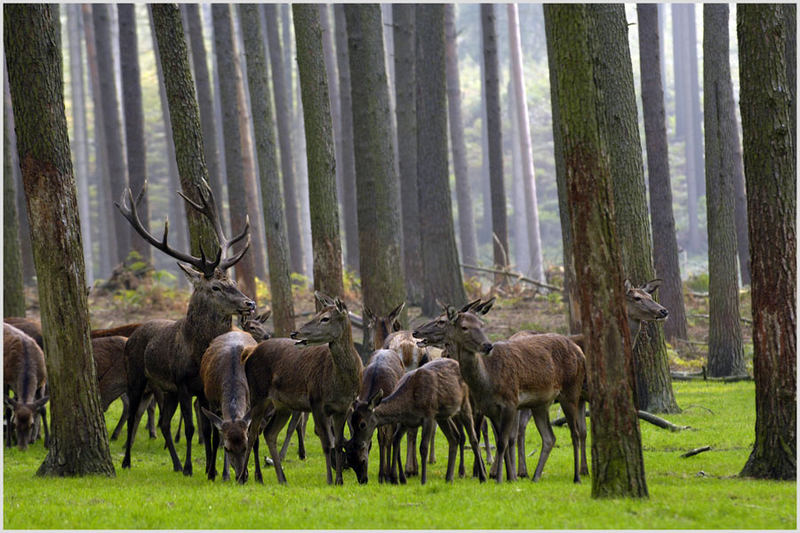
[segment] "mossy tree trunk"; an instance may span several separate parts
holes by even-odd
[[[568,199],[571,207],[571,223],[574,256],[579,288],[581,316],[586,345],[588,383],[591,399],[592,497],[647,497],[640,434],[632,384],[634,379],[629,330],[626,319],[621,252],[615,224],[611,171],[606,128],[592,49],[592,11],[586,5],[545,5],[545,24],[551,27],[549,34],[557,78],[557,96],[553,104],[558,107],[566,170]]]
[[[100,403],[89,331],[90,329],[76,191],[70,154],[63,95],[62,55],[56,32],[58,12],[49,4],[17,5],[4,6],[4,40],[23,180],[31,225],[31,238],[36,268],[50,393],[51,439],[47,456],[36,474],[44,476],[114,475],[105,422]]]
[[[741,4],[737,6],[737,26],[741,88],[740,110],[742,118],[744,162],[747,190],[749,233],[751,246],[754,372],[756,391],[755,445],[740,476],[796,481],[796,390],[796,337],[797,323],[795,301],[797,290],[796,254],[796,165],[793,148],[794,142],[790,113],[792,92],[787,91],[786,55],[784,43],[790,31],[781,15],[781,5]]]
[[[21,239],[17,208],[15,174],[19,172],[18,168],[14,169],[17,159],[12,155],[16,153],[16,143],[12,141],[13,133],[12,107],[9,90],[7,74],[4,61],[4,82],[5,90],[3,111],[4,115],[3,127],[4,147],[3,203],[3,317],[25,317],[25,305],[21,250]],[[29,240],[28,234],[21,237]]]

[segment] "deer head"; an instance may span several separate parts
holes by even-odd
[[[204,407],[201,407],[202,412],[217,430],[221,433],[223,446],[228,455],[230,462],[233,467],[238,480],[246,468],[246,464],[248,443],[248,432],[251,420],[251,414],[249,410],[242,419],[228,420],[224,420]]]
[[[669,311],[654,300],[652,296],[655,291],[662,283],[662,279],[654,279],[640,287],[634,287],[629,280],[625,280],[624,286],[628,316],[630,320],[639,321],[663,321],[668,317]]]
[[[4,402],[12,411],[12,415],[11,420],[15,428],[17,439],[17,443],[20,451],[25,451],[29,445],[33,443],[36,429],[35,422],[36,413],[48,402],[49,397],[45,396],[30,403],[26,403],[10,397],[4,396]]]
[[[377,418],[374,413],[375,408],[379,405],[383,397],[383,392],[380,388],[367,401],[355,400],[350,420],[351,424],[351,439],[345,442],[343,451],[346,459],[347,465],[353,469],[360,484],[368,483],[368,462],[372,441],[372,435],[377,425]]]
[[[452,306],[445,305],[440,303],[443,309],[443,313],[431,321],[416,328],[413,332],[414,337],[422,339],[418,344],[420,346],[430,346],[443,347],[449,323],[449,311],[453,310]],[[476,315],[483,315],[487,314],[495,302],[495,297],[485,302],[479,299],[469,303],[462,307],[458,312],[463,313],[470,312]]]
[[[365,305],[363,309],[364,325],[367,331],[371,333],[373,346],[377,349],[391,333],[402,330],[403,328],[398,319],[404,308],[406,302],[402,302],[385,317],[378,316],[374,313]]]
[[[271,310],[267,310],[260,314],[253,317],[251,314],[241,314],[239,317],[240,328],[249,334],[258,342],[271,338],[271,334],[266,328],[266,323],[271,315]]]
[[[296,345],[314,345],[327,344],[341,338],[345,328],[349,327],[349,320],[347,306],[337,297],[333,299],[316,290],[315,296],[322,306],[321,310],[308,322],[298,330],[290,334],[291,338],[297,340]]]

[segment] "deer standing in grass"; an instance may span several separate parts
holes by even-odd
[[[45,445],[49,443],[49,437],[46,419],[44,413],[44,406],[49,398],[45,393],[47,374],[43,352],[34,339],[20,330],[4,322],[3,329],[3,358],[4,404],[12,410],[8,421],[13,424],[18,446],[24,452],[37,436],[37,419],[40,414],[43,418]],[[11,426],[7,430],[8,445],[11,446]],[[14,398],[9,397],[9,391],[14,391]]]
[[[180,193],[190,206],[204,215],[211,222],[220,243],[209,261],[202,249],[199,258],[176,250],[167,245],[168,221],[166,221],[162,240],[157,239],[142,225],[136,208],[145,191],[146,183],[135,202],[129,188],[125,190],[119,203],[115,204],[138,233],[151,245],[179,261],[179,265],[193,286],[186,316],[178,320],[152,320],[144,323],[131,334],[125,346],[125,353],[128,376],[127,391],[131,405],[128,422],[128,434],[122,468],[130,468],[133,421],[147,384],[163,392],[159,424],[172,460],[174,470],[188,475],[192,474],[191,451],[191,438],[194,432],[192,420],[192,395],[203,396],[199,371],[202,355],[214,338],[231,330],[233,315],[252,312],[256,304],[238,289],[236,282],[228,277],[226,271],[242,258],[250,245],[249,220],[240,234],[230,240],[225,237],[217,212],[213,195],[205,180],[198,189],[201,204],[193,202]],[[184,420],[187,451],[185,463],[182,467],[170,433],[170,421],[179,403]],[[223,258],[233,246],[246,238],[245,244],[235,256]]]

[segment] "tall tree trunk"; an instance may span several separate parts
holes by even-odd
[[[796,20],[797,5],[788,3],[783,5],[783,9],[784,25],[786,29],[785,49],[786,51],[786,63],[788,86],[792,95],[789,108],[792,136],[792,145],[793,161],[797,160],[796,152],[797,136],[797,113],[796,98],[797,92],[796,67],[797,57]]]
[[[346,24],[343,4],[334,4],[336,49],[339,87],[341,127],[341,142],[342,158],[337,160],[337,168],[341,168],[343,193],[342,202],[343,217],[347,248],[346,247],[345,265],[351,272],[358,272],[359,266],[358,232],[356,194],[355,158],[353,144],[353,120]]]
[[[241,4],[239,8],[247,60],[247,72],[254,122],[254,129],[261,185],[264,222],[268,250],[270,292],[272,300],[272,314],[276,337],[286,337],[295,327],[285,220],[281,198],[278,171],[274,118],[271,103],[272,99],[269,88],[263,34],[260,24],[259,9],[255,4]]]
[[[415,24],[415,6],[408,4],[393,4],[393,13],[395,54],[394,60],[395,68],[396,115],[398,147],[398,162],[401,198],[401,212],[403,236],[403,260],[406,284],[406,297],[411,304],[420,304],[423,298],[424,282],[421,242],[421,233],[417,169],[417,134],[415,44],[416,33]]]
[[[303,118],[303,109],[300,83],[297,83],[297,114],[295,118],[293,139],[296,139],[295,148],[295,155],[299,209],[301,236],[302,245],[304,250],[313,250],[310,221],[311,217],[309,200],[309,181],[305,129]],[[313,272],[313,253],[305,253],[304,258],[304,268],[306,272]]]
[[[56,33],[58,15],[49,4],[17,5],[4,7],[4,40],[22,174],[30,217],[32,242],[36,267],[48,372],[51,418],[51,438],[47,456],[36,474],[43,476],[80,476],[90,474],[114,475],[105,423],[100,403],[93,361],[78,209],[63,100],[62,55]]]
[[[702,126],[702,117],[703,110],[700,104],[700,89],[698,77],[698,65],[696,20],[694,4],[685,4],[683,7],[687,10],[687,27],[688,31],[687,44],[689,53],[690,85],[691,125],[693,132],[692,136],[695,141],[691,147],[691,155],[694,160],[696,178],[695,183],[698,199],[706,194],[705,182],[701,169],[704,169],[704,158]]]
[[[445,11],[446,71],[449,126],[456,183],[456,192],[458,207],[458,216],[462,261],[467,264],[473,265],[477,264],[477,243],[474,224],[471,187],[469,180],[466,156],[466,147],[464,137],[464,128],[461,107],[461,89],[458,63],[457,38],[455,20],[455,8],[453,4],[446,4]]]
[[[545,24],[551,27],[552,48],[557,78],[557,97],[553,104],[559,108],[559,122],[566,166],[568,197],[571,207],[571,223],[574,255],[578,280],[583,331],[585,335],[589,391],[592,399],[592,497],[647,497],[640,434],[632,384],[634,380],[630,339],[626,317],[620,244],[615,229],[614,203],[605,127],[594,68],[594,54],[590,37],[592,13],[587,6],[547,4],[544,9]]]
[[[530,258],[527,229],[527,216],[525,202],[525,194],[522,173],[522,168],[519,130],[517,116],[518,110],[513,88],[509,82],[508,92],[509,98],[507,98],[509,126],[511,138],[512,166],[512,196],[513,218],[512,225],[514,268],[520,272],[528,272],[530,268]]]
[[[406,294],[403,273],[403,263],[397,260],[402,254],[403,234],[400,213],[400,194],[398,178],[395,172],[387,78],[384,56],[382,16],[378,4],[345,6],[348,37],[352,100],[361,104],[353,107],[353,122],[358,208],[360,267],[364,306],[379,316],[387,316],[398,304],[404,302]]]
[[[731,121],[733,102],[729,57],[728,34],[728,6],[723,4],[704,5],[703,29],[705,146],[707,152],[705,173],[707,196],[707,218],[709,250],[709,311],[710,315],[708,365],[709,375],[718,377],[746,374],[739,314],[739,293],[736,264],[736,238],[734,216],[734,162],[731,156],[734,150],[736,121]]]
[[[478,245],[493,244],[492,233],[492,219],[490,163],[486,104],[481,104],[481,170],[478,180],[480,187],[482,199],[482,220],[477,230]],[[487,90],[485,82],[486,76],[486,66],[485,61],[483,32],[481,32],[481,51],[478,55],[479,60],[481,83],[481,102],[487,102]],[[481,6],[475,6],[479,11]]]
[[[790,115],[792,94],[788,91],[785,40],[794,30],[787,28],[779,5],[739,4],[737,8],[737,26],[741,91],[740,108],[743,129],[744,165],[747,187],[749,233],[751,246],[754,371],[756,390],[755,443],[751,454],[740,475],[760,478],[793,480],[797,479],[796,416],[796,340],[797,322],[795,298],[797,291],[796,252],[796,161],[794,156],[793,119]]]
[[[660,35],[658,31],[656,6],[648,4],[638,4],[637,9],[638,14],[642,101],[648,169],[651,223],[653,235],[653,256],[656,276],[664,280],[658,293],[660,301],[669,311],[670,317],[664,324],[664,334],[669,341],[674,343],[676,339],[687,339],[687,325],[684,305],[677,244],[672,206],[672,193],[670,178],[662,80],[659,76],[660,70],[655,67],[659,65]]]
[[[455,240],[450,193],[448,184],[446,107],[444,23],[444,5],[420,4],[415,8],[416,29],[415,56],[417,89],[416,94],[416,114],[427,119],[417,123],[417,171],[424,287],[422,309],[423,315],[432,316],[438,313],[439,307],[436,300],[457,306],[466,301]]]
[[[94,270],[92,260],[91,216],[89,204],[89,190],[88,186],[89,172],[88,139],[86,120],[83,60],[81,44],[81,15],[80,6],[73,4],[66,6],[68,29],[67,33],[69,45],[70,67],[74,135],[72,139],[72,149],[75,159],[75,167],[84,257],[87,284],[92,285],[94,281]]]
[[[113,43],[111,33],[110,6],[106,4],[93,4],[92,11],[94,26],[98,73],[100,85],[99,95],[103,111],[103,139],[108,167],[111,197],[116,201],[120,199],[125,188],[128,184],[128,176],[123,149],[122,128],[112,52]],[[118,213],[114,212],[111,217],[117,243],[116,253],[111,257],[115,263],[123,263],[131,250],[132,230],[126,220]]]
[[[330,296],[344,297],[341,249],[338,221],[333,134],[330,113],[330,104],[322,45],[322,40],[318,8],[308,4],[296,4],[292,7],[294,22],[299,78],[302,95],[307,150],[309,183],[308,187],[311,206],[311,225],[314,263],[313,268],[314,288]]]
[[[123,102],[128,173],[131,190],[138,192],[144,186],[146,170],[146,153],[144,133],[144,114],[142,104],[142,96],[134,4],[118,4],[120,61],[122,69]],[[132,236],[131,242],[132,250],[136,251],[144,262],[152,263],[151,247],[139,234]],[[143,197],[138,209],[144,228],[149,228],[149,205],[146,197]]]
[[[516,4],[507,4],[510,46],[512,63],[512,76],[515,96],[518,109],[517,117],[520,139],[520,147],[528,233],[528,246],[530,257],[529,273],[533,279],[544,282],[544,271],[535,178],[528,109],[522,63],[522,55],[517,8]]]
[[[291,89],[287,85],[287,80],[278,26],[278,7],[273,4],[266,4],[264,8],[266,13],[266,26],[272,75],[277,123],[283,191],[292,270],[298,273],[304,273],[303,252],[301,241],[297,194],[295,184],[295,177],[291,143]]]
[[[494,8],[494,4],[481,4],[481,23],[483,39],[483,52],[485,65],[484,78],[489,160],[491,192],[491,202],[493,245],[493,259],[495,267],[504,268],[508,263],[508,248],[506,206],[503,172],[502,141],[498,58]],[[505,283],[506,277],[498,278],[499,282]]]
[[[24,317],[26,312],[22,266],[21,249],[21,238],[30,239],[29,235],[21,236],[17,211],[15,173],[19,173],[18,161],[13,156],[16,152],[16,144],[14,137],[13,112],[9,89],[5,59],[3,63],[4,77],[4,126],[3,130],[4,142],[3,207],[3,317]],[[16,163],[18,168],[13,168]]]
[[[223,119],[222,124],[223,130],[229,205],[232,235],[238,235],[249,221],[245,185],[242,142],[240,122],[242,101],[239,97],[239,89],[242,83],[241,73],[236,64],[237,60],[233,36],[233,28],[230,4],[213,4],[212,13],[217,62],[220,78],[220,96],[222,104]],[[254,253],[245,255],[235,266],[236,277],[241,291],[252,298],[256,297]]]

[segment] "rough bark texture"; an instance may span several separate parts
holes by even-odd
[[[299,82],[301,88],[307,151],[309,196],[311,219],[314,288],[332,297],[344,298],[341,245],[339,230],[337,208],[334,145],[330,109],[330,104],[324,60],[318,8],[310,4],[294,4],[292,8],[296,41]]]
[[[267,69],[263,35],[257,5],[239,5],[247,62],[247,72],[254,123],[254,130],[260,178],[269,267],[270,292],[272,300],[272,315],[276,337],[286,337],[295,327],[285,220],[280,192],[274,118],[271,104],[272,100],[267,77]]]
[[[592,497],[647,497],[647,492],[638,421],[631,384],[634,380],[629,332],[624,309],[623,279],[620,246],[615,227],[611,174],[602,109],[598,96],[590,37],[592,14],[586,6],[549,4],[544,7],[545,23],[549,27],[557,79],[557,97],[553,105],[558,106],[571,214],[574,255],[578,280],[583,331],[586,339],[587,373],[592,413]]]
[[[732,155],[736,139],[733,131],[737,126],[732,119],[733,98],[729,59],[728,30],[728,6],[724,4],[706,4],[704,8],[704,29],[703,33],[705,146],[706,150],[705,173],[707,196],[707,210],[709,274],[709,320],[708,371],[713,378],[746,374],[739,311],[739,295],[736,262],[736,239],[734,215],[734,161]]]
[[[493,258],[495,266],[503,269],[508,263],[508,249],[506,203],[503,173],[501,120],[498,58],[494,8],[494,4],[481,4],[481,23],[483,40],[485,103],[487,122],[487,131],[491,196],[491,212],[493,240]],[[504,283],[506,278],[502,277],[497,280]]]
[[[416,114],[427,119],[417,124],[417,157],[418,195],[421,226],[421,244],[424,278],[423,315],[434,316],[440,311],[436,300],[457,306],[466,301],[455,240],[450,192],[448,181],[444,30],[444,5],[417,5],[415,12],[416,24],[415,57],[417,86],[416,91]]]
[[[617,229],[621,249],[624,274],[637,287],[655,278],[652,260],[652,248],[648,220],[648,214],[632,65],[628,43],[627,23],[623,4],[595,4],[587,9],[593,22],[592,31],[595,72],[606,129],[609,133],[608,142]],[[672,388],[669,364],[663,332],[659,322],[643,322],[640,327],[633,351],[638,407],[646,411],[666,413],[679,412]]]
[[[44,476],[114,475],[105,422],[100,404],[89,332],[89,319],[76,191],[71,162],[63,97],[63,79],[60,43],[56,36],[57,13],[47,4],[35,5],[8,5],[4,7],[4,41],[22,172],[31,226],[31,237],[36,268],[48,373],[51,419],[51,438],[47,456],[36,474]]]
[[[86,100],[84,82],[83,57],[81,43],[81,32],[82,21],[80,5],[75,4],[66,6],[68,29],[67,35],[69,44],[70,72],[74,134],[72,138],[72,150],[75,160],[75,170],[77,186],[82,238],[84,251],[84,261],[86,269],[86,278],[87,284],[92,285],[94,281],[94,271],[92,259],[91,216],[89,204],[89,191],[88,187],[89,173],[88,138],[86,123]]]
[[[298,208],[298,196],[296,191],[293,159],[291,145],[291,92],[286,83],[286,76],[278,25],[278,6],[273,4],[264,5],[266,17],[266,29],[271,67],[277,123],[286,222],[292,270],[299,273],[304,272]]]
[[[785,47],[786,53],[786,65],[788,86],[791,92],[789,112],[791,124],[792,138],[792,146],[793,160],[797,161],[796,148],[797,125],[796,86],[796,73],[797,51],[796,26],[796,4],[782,4],[783,10],[784,24],[786,31]]]
[[[405,290],[402,258],[403,231],[400,214],[400,194],[398,178],[395,172],[391,127],[388,84],[384,55],[382,19],[380,7],[377,3],[345,6],[347,26],[351,80],[351,98],[360,105],[353,107],[353,124],[358,212],[360,267],[364,305],[379,316],[386,316],[405,299]]]
[[[358,233],[356,194],[355,159],[353,145],[353,119],[350,83],[350,70],[349,66],[346,22],[343,4],[334,4],[336,50],[340,102],[342,160],[337,159],[337,168],[341,168],[343,195],[341,200],[343,213],[344,231],[346,238],[346,247],[345,265],[351,272],[358,272],[359,264]]]
[[[144,184],[146,171],[146,153],[144,133],[144,114],[142,104],[142,96],[134,4],[118,4],[120,61],[122,70],[122,88],[128,174],[131,191],[140,191]],[[136,251],[145,262],[152,263],[151,247],[140,235],[134,234],[131,241],[132,250]],[[138,208],[143,225],[149,228],[149,206],[146,195]]]
[[[117,202],[128,183],[128,174],[126,166],[122,137],[122,127],[112,52],[113,43],[111,35],[110,6],[106,4],[95,4],[91,7],[94,26],[98,73],[100,86],[99,96],[103,110],[103,140],[108,168],[111,197]],[[112,255],[112,261],[116,264],[124,261],[131,249],[132,230],[126,220],[118,212],[112,212],[111,219],[116,237],[117,249]]]
[[[636,9],[638,14],[642,101],[647,158],[650,202],[650,213],[653,236],[653,258],[656,276],[664,281],[659,290],[659,302],[669,310],[670,316],[663,326],[665,337],[673,343],[676,339],[687,339],[687,328],[680,273],[678,250],[672,206],[672,196],[670,179],[663,91],[660,64],[660,40],[657,5],[639,4]]]
[[[20,171],[13,169],[18,160],[12,155],[16,153],[16,143],[12,142],[13,136],[12,106],[10,96],[5,61],[3,65],[5,94],[4,99],[4,122],[3,135],[4,139],[3,208],[3,317],[25,317],[25,305],[20,238],[30,239],[29,235],[21,236],[17,208],[15,174]]]
[[[241,131],[239,122],[242,102],[238,97],[238,89],[242,82],[241,73],[236,65],[237,60],[233,36],[233,26],[229,4],[213,4],[212,15],[216,48],[216,55],[220,78],[220,95],[222,106],[223,122],[222,120],[231,230],[231,235],[237,235],[244,229],[248,211],[246,198]],[[236,277],[240,290],[251,298],[255,298],[255,269],[254,254],[248,253],[235,266]]]
[[[754,370],[756,389],[755,446],[740,475],[796,481],[796,327],[795,295],[797,291],[796,252],[796,165],[792,148],[793,142],[792,119],[789,115],[791,94],[787,91],[786,56],[784,45],[787,30],[778,5],[737,5],[737,25],[741,90],[740,109],[742,118],[745,172],[747,188],[749,231],[751,245]]]
[[[422,300],[424,283],[423,279],[419,201],[417,174],[417,123],[416,102],[415,31],[415,7],[410,4],[393,4],[393,15],[395,55],[394,59],[396,82],[395,82],[398,152],[398,162],[401,196],[401,214],[403,229],[403,260],[406,279],[406,296],[410,304],[419,304]]]
[[[202,179],[208,181],[208,171],[205,163],[199,113],[179,11],[176,4],[152,4],[151,9],[168,104],[177,164],[182,192],[189,198],[199,204],[198,186]],[[199,256],[201,243],[204,250],[213,250],[218,248],[219,244],[215,233],[211,225],[205,217],[195,209],[186,209],[192,255]]]
[[[457,36],[455,20],[455,8],[453,4],[446,4],[445,10],[446,73],[449,127],[456,186],[456,194],[458,206],[458,219],[462,261],[466,264],[477,265],[477,243],[474,223],[471,188],[468,173],[463,121],[461,109],[461,89],[458,63]]]
[[[341,126],[341,101],[339,92],[338,73],[336,61],[336,51],[334,43],[334,27],[331,21],[329,4],[318,4],[323,46],[323,51],[329,90],[334,142],[334,151],[336,163],[337,199],[339,200],[338,213],[340,228],[344,228],[343,209],[342,199],[344,194],[343,187],[343,179],[341,162],[343,157],[342,153]],[[347,235],[343,232],[343,251],[347,246]]]

